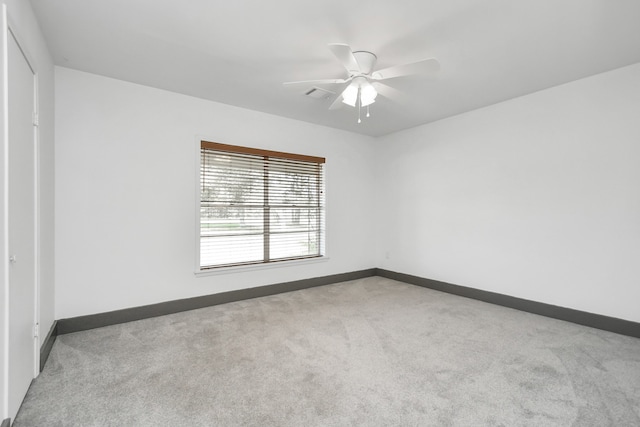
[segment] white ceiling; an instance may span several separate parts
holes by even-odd
[[[436,120],[640,61],[640,0],[278,0],[271,1],[257,0],[31,0],[56,65],[67,67],[259,111],[374,136],[382,135]],[[347,106],[329,112],[330,100],[318,100],[303,96],[304,90],[282,87],[285,81],[346,77],[346,72],[327,47],[327,43],[347,43],[357,50],[368,50],[378,55],[377,69],[431,57],[439,59],[442,69],[436,77],[415,76],[388,81],[400,94],[395,101],[380,97],[371,108],[372,117],[356,124],[357,110]]]

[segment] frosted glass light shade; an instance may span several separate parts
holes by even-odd
[[[359,90],[358,86],[352,84],[346,88],[342,95],[344,97],[343,98],[342,102],[353,107],[355,107],[358,95],[358,90]]]
[[[366,106],[371,104],[375,102],[375,99],[377,95],[377,92],[373,86],[368,82],[362,84],[360,92],[361,105]]]

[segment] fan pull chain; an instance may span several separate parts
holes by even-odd
[[[358,97],[358,119],[357,123],[360,124],[361,122],[361,107],[362,103],[360,97]]]
[[[367,118],[370,117],[369,105],[367,105],[367,112],[366,116]]]

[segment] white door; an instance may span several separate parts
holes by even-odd
[[[37,343],[34,334],[34,328],[36,316],[36,218],[36,135],[34,127],[35,95],[35,79],[34,73],[10,30],[7,35],[8,55],[8,147],[9,171],[8,212],[9,230],[8,237],[10,261],[9,270],[9,375],[8,379],[9,393],[9,415],[13,420],[32,380],[37,375],[36,364]]]

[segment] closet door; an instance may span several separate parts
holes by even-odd
[[[37,342],[34,329],[36,322],[37,261],[36,168],[37,162],[35,116],[35,77],[34,72],[10,29],[7,34],[8,90],[8,205],[9,291],[9,352],[8,356],[9,372],[8,378],[9,416],[14,419],[32,380],[36,376]]]

